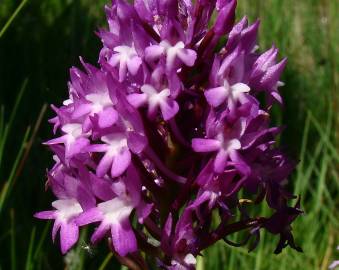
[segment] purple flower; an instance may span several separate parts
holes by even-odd
[[[148,61],[153,62],[151,61],[158,60],[163,55],[166,59],[166,69],[170,71],[175,67],[175,62],[181,62],[188,66],[193,66],[195,62],[197,56],[195,51],[190,49],[185,49],[185,44],[181,41],[180,41],[174,45],[172,45],[166,40],[161,41],[159,45],[154,45],[150,46],[145,49],[145,57]]]
[[[112,177],[117,177],[121,175],[126,170],[129,165],[131,161],[131,154],[128,148],[127,139],[125,135],[121,133],[115,133],[101,137],[101,141],[106,144],[102,144],[92,145],[87,148],[87,151],[94,152],[103,152],[105,153],[100,161],[96,170],[98,176],[101,177],[105,175],[109,169]]]
[[[334,261],[330,264],[329,269],[336,269],[339,265],[339,260],[336,260]],[[339,246],[337,246],[337,250],[339,250]]]
[[[270,118],[272,104],[283,102],[277,87],[282,85],[280,77],[287,60],[277,60],[278,50],[274,47],[260,55],[257,43],[259,20],[250,25],[246,17],[235,23],[236,0],[180,0],[136,0],[131,4],[123,0],[113,0],[112,5],[106,7],[108,28],[97,31],[103,45],[98,58],[98,68],[81,60],[83,70],[71,67],[68,98],[58,107],[51,105],[56,115],[51,120],[55,137],[45,143],[54,154],[55,163],[48,173],[47,185],[57,198],[52,204],[54,210],[36,213],[37,218],[55,220],[52,235],[53,241],[60,229],[61,253],[65,253],[78,241],[79,227],[96,226],[91,238],[93,245],[106,239],[120,261],[127,265],[136,264],[146,268],[156,268],[178,270],[195,270],[196,258],[202,251],[220,240],[234,246],[246,245],[253,251],[260,239],[260,231],[265,230],[280,237],[276,253],[288,246],[301,251],[294,241],[291,224],[301,213],[299,202],[293,207],[289,206],[294,197],[286,188],[286,180],[297,164],[279,149],[275,138],[283,129],[279,127],[271,127]],[[260,207],[259,203],[266,204],[274,212],[270,217],[260,216],[246,205]],[[230,235],[241,231],[246,237],[242,243],[233,243],[227,239]],[[262,93],[266,96],[266,104],[257,97]],[[216,22],[210,23],[212,14],[216,14]],[[151,259],[144,260],[141,252]],[[155,261],[157,266],[146,264]]]
[[[48,182],[58,199],[51,204],[55,210],[43,211],[35,214],[35,217],[42,219],[53,219],[55,220],[52,233],[53,242],[55,240],[57,232],[60,230],[60,244],[62,253],[64,254],[77,242],[79,234],[79,230],[78,226],[75,222],[75,220],[83,211],[92,207],[95,205],[95,199],[85,185],[75,178],[67,174],[66,170],[57,158],[57,162],[50,174]]]
[[[114,247],[120,256],[125,256],[127,253],[137,251],[137,246],[136,239],[132,230],[132,228],[129,222],[129,217],[133,209],[133,205],[129,202],[128,198],[124,199],[118,197],[98,204],[97,207],[90,210],[81,215],[77,220],[76,224],[79,226],[87,225],[87,224],[95,222],[101,222],[100,225],[92,236],[91,241],[94,243],[102,239],[106,235],[107,231],[110,231]]]
[[[142,63],[141,59],[138,55],[134,47],[124,46],[117,46],[112,50],[116,53],[111,56],[109,60],[109,64],[115,67],[119,65],[119,80],[121,83],[125,79],[127,71],[132,75],[136,75]]]
[[[173,100],[170,96],[170,90],[167,88],[160,90],[162,91],[158,91],[151,85],[146,84],[141,87],[141,94],[134,93],[127,96],[129,103],[136,108],[148,103],[148,115],[150,118],[154,118],[157,112],[157,110],[159,107],[164,120],[169,120],[175,116],[179,110],[179,107],[176,101]]]
[[[206,98],[208,103],[213,107],[217,107],[227,100],[227,104],[231,111],[234,107],[235,107],[237,102],[243,103],[247,100],[246,99],[245,93],[249,93],[250,89],[246,84],[240,83],[235,84],[230,86],[226,79],[224,81],[223,86],[218,87],[206,90],[205,95]]]
[[[45,211],[35,214],[35,218],[44,219],[55,219],[52,236],[54,240],[59,229],[60,229],[60,238],[61,250],[64,255],[77,241],[79,236],[79,228],[75,223],[73,219],[83,212],[83,210],[78,202],[74,199],[64,199],[62,200],[57,200],[52,203],[52,206],[57,210]]]

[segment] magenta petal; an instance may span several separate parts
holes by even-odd
[[[144,221],[150,214],[153,208],[153,204],[148,204],[142,201],[140,201],[137,208],[136,209],[137,214],[138,218],[138,221],[142,224]]]
[[[170,101],[162,103],[161,102],[160,107],[164,120],[167,121],[174,117],[177,113],[179,110],[179,106],[177,102],[172,100],[168,100]]]
[[[56,220],[53,225],[52,232],[52,239],[54,243],[56,236],[56,235],[60,228],[62,224],[61,223],[59,220]]]
[[[110,224],[109,224],[102,222],[100,225],[95,231],[91,237],[91,241],[92,243],[96,243],[102,239],[106,234],[110,227]]]
[[[214,168],[215,172],[220,173],[222,173],[224,171],[226,164],[226,163],[228,156],[227,152],[223,150],[220,150],[216,156],[214,163]]]
[[[77,188],[77,192],[76,197],[83,210],[86,211],[96,206],[96,201],[92,193],[92,192],[88,191],[90,190],[84,186],[83,183],[80,183]]]
[[[89,117],[86,117],[82,125],[83,133],[86,133],[90,131],[92,127],[92,123],[90,115]]]
[[[149,104],[147,114],[150,119],[154,119],[156,117],[158,110],[159,105],[160,104],[156,103],[151,104],[153,103]]]
[[[72,114],[72,118],[75,119],[79,118],[85,115],[90,113],[92,109],[92,104],[86,103],[82,103],[75,107],[75,108]]]
[[[129,253],[134,252],[137,250],[137,242],[135,236],[128,219],[126,219],[120,223],[116,223],[111,225],[111,233],[114,247],[117,253],[121,256],[125,256]]]
[[[120,60],[120,56],[119,54],[115,54],[109,59],[108,63],[114,67],[115,67],[119,64]]]
[[[194,138],[196,139],[192,139],[192,147],[195,152],[211,152],[216,151],[220,149],[221,145],[220,141],[212,139],[206,139]]]
[[[125,79],[127,71],[127,63],[124,61],[120,61],[119,72],[119,82],[123,82]]]
[[[111,200],[114,196],[114,193],[111,187],[111,181],[107,179],[103,179],[91,174],[90,179],[91,184],[92,188],[92,191],[96,197],[103,201]]]
[[[112,164],[114,158],[111,154],[107,153],[106,153],[100,161],[96,170],[96,173],[98,177],[102,177],[108,172],[110,167]]]
[[[71,223],[65,223],[61,225],[60,236],[60,242],[62,254],[63,254],[67,253],[70,248],[77,242],[79,235],[79,229],[77,225],[73,222],[69,222]]]
[[[277,83],[281,75],[281,74],[285,67],[287,63],[287,59],[285,58],[280,62],[278,63],[273,66],[269,67],[267,71],[261,80],[261,83],[264,87],[269,88],[274,87]]]
[[[127,62],[127,66],[129,71],[132,75],[136,75],[142,63],[142,62],[141,58],[136,56],[137,57],[133,57],[133,58],[128,60]]]
[[[66,152],[65,154],[66,158],[70,158],[75,155],[79,153],[88,145],[89,145],[89,140],[86,138],[81,138],[83,137],[79,138],[72,144],[68,146],[70,147],[66,147]]]
[[[145,57],[147,61],[153,61],[159,58],[164,52],[164,48],[158,45],[154,45],[147,47],[145,50]]]
[[[230,0],[221,8],[221,3],[219,3],[219,6],[220,10],[217,16],[214,28],[215,33],[221,36],[229,32],[232,28],[235,16],[235,9],[237,4],[237,0]]]
[[[128,142],[128,146],[131,151],[136,154],[138,154],[142,152],[146,146],[147,144],[147,138],[143,135],[139,133],[132,131],[130,132],[128,132],[127,136]]]
[[[45,211],[39,212],[35,214],[34,213],[34,217],[38,218],[39,219],[55,219],[55,211],[51,210],[52,211]]]
[[[67,135],[65,135],[54,139],[52,139],[46,142],[44,142],[44,144],[49,145],[62,144],[66,142],[67,140]]]
[[[112,177],[117,177],[124,173],[131,161],[131,154],[127,147],[125,149],[120,152],[122,153],[120,153],[114,157],[114,158],[111,169],[111,173]]]
[[[220,87],[214,88],[207,90],[206,90],[204,94],[208,103],[213,107],[217,107],[222,104],[225,100],[227,96],[227,92],[224,86]]]
[[[127,96],[127,99],[130,104],[135,108],[138,108],[145,104],[147,101],[147,95],[145,93],[141,94],[134,93]]]
[[[271,94],[272,98],[280,104],[283,104],[283,101],[281,95],[277,92],[279,91],[272,91]]]
[[[106,128],[110,127],[115,123],[117,122],[118,118],[118,114],[116,110],[112,107],[109,107],[105,109],[100,113],[98,114],[99,118],[98,119],[98,126],[103,129]]]
[[[189,49],[183,49],[179,51],[178,52],[178,56],[185,64],[185,65],[189,66],[193,66],[197,57],[197,53],[193,50]]]
[[[74,221],[78,226],[81,226],[96,222],[102,220],[103,216],[101,212],[95,207],[84,212],[77,217]]]
[[[97,145],[92,145],[88,146],[83,150],[85,150],[89,152],[106,152],[108,148],[109,147],[105,144],[95,144]]]

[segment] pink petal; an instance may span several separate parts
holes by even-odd
[[[67,253],[72,246],[77,242],[79,235],[79,229],[77,225],[73,222],[69,222],[71,223],[66,223],[61,225],[60,236],[60,242],[62,254],[63,254]]]
[[[236,91],[238,93],[246,93],[250,91],[250,87],[246,84],[242,83],[237,83],[231,86],[233,91]]]
[[[72,114],[72,118],[75,119],[83,116],[91,112],[92,108],[92,104],[87,103],[83,103],[77,106],[75,106],[75,109]]]
[[[45,211],[39,212],[35,214],[34,213],[34,217],[38,218],[39,219],[55,219],[55,211],[51,210],[52,211]]]
[[[140,201],[136,209],[137,214],[139,223],[141,223],[141,225],[148,216],[149,216],[152,211],[153,207],[153,204],[148,204],[142,201]]]
[[[329,269],[336,269],[339,265],[339,260],[335,260],[337,261],[334,261],[330,264]]]
[[[99,177],[103,177],[109,170],[109,169],[112,164],[114,158],[111,154],[107,153],[106,153],[100,161],[96,170],[96,175]]]
[[[62,223],[58,220],[57,219],[54,223],[52,230],[52,239],[54,243],[56,236],[56,235],[60,228]]]
[[[158,103],[150,103],[148,107],[148,111],[147,113],[149,118],[151,119],[155,118],[155,117],[157,114],[158,109],[159,105]]]
[[[123,82],[125,79],[127,71],[127,63],[124,61],[120,61],[119,72],[119,82]]]
[[[128,132],[127,136],[128,142],[128,146],[131,151],[136,154],[138,154],[142,152],[146,146],[147,144],[147,138],[143,135],[139,133],[132,131],[130,132]]]
[[[160,58],[160,57],[164,52],[164,48],[158,45],[154,45],[147,47],[145,50],[145,59],[148,61],[153,61]]]
[[[220,87],[214,88],[207,90],[206,90],[204,94],[208,103],[213,107],[217,107],[222,104],[225,100],[227,96],[227,92],[224,86]]]
[[[196,139],[192,139],[192,147],[195,152],[211,152],[216,151],[220,149],[221,145],[220,141],[212,139],[206,139],[194,138]]]
[[[106,234],[110,227],[110,224],[109,224],[102,222],[98,228],[96,229],[91,238],[91,242],[94,243],[96,243],[103,238]]]
[[[164,119],[165,121],[169,120],[175,116],[179,110],[179,106],[177,102],[172,100],[167,100],[169,101],[160,104],[160,108]]]
[[[142,62],[141,58],[136,56],[137,57],[133,57],[133,58],[128,60],[127,62],[127,66],[129,71],[132,75],[136,75],[142,63]]]
[[[185,64],[186,65],[191,67],[192,66],[193,66],[197,57],[197,53],[193,50],[189,49],[181,49],[183,50],[179,50],[177,54],[181,61],[182,60]]]
[[[140,94],[135,93],[127,96],[127,99],[130,104],[135,108],[138,108],[145,104],[147,101],[147,94],[144,93]]]
[[[120,60],[120,56],[119,54],[116,54],[112,55],[112,56],[108,62],[111,66],[115,67],[119,64]]]
[[[67,140],[67,135],[65,135],[54,139],[52,139],[46,142],[44,142],[45,145],[49,145],[62,144],[66,142]]]
[[[92,174],[91,173],[90,179],[92,190],[95,196],[101,200],[105,201],[110,200],[114,197],[114,193],[111,187],[111,183],[110,180],[106,179],[100,178]]]
[[[111,225],[111,234],[114,247],[117,253],[121,256],[125,256],[129,253],[135,252],[137,249],[137,242],[135,236],[128,219],[127,219],[120,223],[116,223]]]
[[[116,110],[112,107],[109,107],[105,109],[100,113],[98,115],[98,124],[100,128],[106,128],[110,127],[115,123],[117,122],[118,118],[118,114]]]
[[[74,221],[78,226],[83,226],[92,223],[97,222],[102,220],[103,216],[101,212],[95,207],[84,212],[77,217]]]
[[[227,152],[223,150],[220,150],[216,156],[214,163],[214,168],[215,172],[220,173],[222,173],[224,171],[226,164],[228,156]]]
[[[127,147],[122,151],[122,152],[115,156],[112,164],[111,171],[111,176],[113,177],[117,177],[124,173],[131,161],[131,154]]]
[[[94,144],[96,145],[91,145],[86,147],[84,150],[90,152],[106,152],[108,148],[109,147],[105,144]]]
[[[89,140],[86,138],[81,137],[81,138],[76,139],[76,141],[68,146],[67,148],[66,146],[65,156],[66,158],[70,158],[75,155],[79,153],[88,145],[89,145]]]

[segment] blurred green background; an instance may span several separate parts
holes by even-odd
[[[79,54],[92,63],[96,62],[101,43],[94,32],[105,25],[103,7],[107,1],[75,0],[0,0],[0,200],[0,269],[120,269],[104,245],[89,249],[85,230],[77,247],[66,258],[61,256],[57,245],[53,245],[50,236],[50,225],[32,218],[35,211],[49,208],[52,197],[49,192],[44,193],[45,170],[52,164],[51,154],[40,144],[51,136],[51,128],[47,121],[53,114],[45,104],[60,104],[67,94],[68,69],[73,65],[79,65]],[[281,138],[281,144],[288,147],[290,154],[301,162],[290,180],[291,189],[301,196],[305,214],[294,223],[293,228],[297,241],[305,252],[301,254],[287,248],[280,256],[272,254],[278,239],[262,234],[262,241],[256,250],[249,254],[245,248],[231,248],[222,242],[207,250],[198,261],[198,269],[253,269],[257,270],[286,269],[327,269],[332,260],[339,257],[336,247],[339,243],[339,155],[338,146],[339,96],[338,87],[339,81],[338,10],[339,0],[238,0],[238,20],[245,14],[253,22],[258,16],[261,20],[259,43],[261,50],[267,50],[273,43],[280,49],[280,55],[289,57],[289,62],[283,77],[286,86],[281,89],[285,102],[284,109],[274,108],[273,123],[288,125]],[[232,240],[239,240],[236,234]]]

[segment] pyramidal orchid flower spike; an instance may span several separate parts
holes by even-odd
[[[108,28],[99,30],[98,34],[103,44],[96,67],[81,59],[82,68],[70,68],[69,97],[59,107],[51,106],[57,115],[49,121],[54,125],[55,138],[45,143],[54,154],[55,163],[48,173],[47,185],[56,197],[51,210],[35,213],[36,218],[54,220],[52,235],[53,242],[58,235],[62,253],[66,253],[78,242],[79,230],[86,225],[93,229],[91,240],[93,244],[106,240],[113,252],[123,264],[136,269],[195,269],[196,259],[202,251],[218,241],[223,241],[233,246],[247,245],[250,251],[258,245],[263,230],[278,236],[276,254],[288,246],[300,251],[293,238],[291,224],[301,213],[299,200],[291,202],[295,197],[286,190],[287,178],[297,165],[280,150],[275,139],[282,129],[270,126],[270,110],[274,104],[283,102],[278,90],[282,84],[279,79],[287,60],[277,61],[278,49],[273,47],[262,54],[258,53],[257,36],[259,21],[249,24],[246,16],[237,23],[235,19],[236,0],[184,0],[135,0],[133,5],[123,0],[114,0],[106,9]],[[272,209],[269,216],[252,215],[261,204],[266,204]],[[247,235],[242,243],[232,243],[228,236],[240,231]],[[212,13],[216,15],[215,23],[209,28]],[[258,99],[262,94],[267,100]]]

